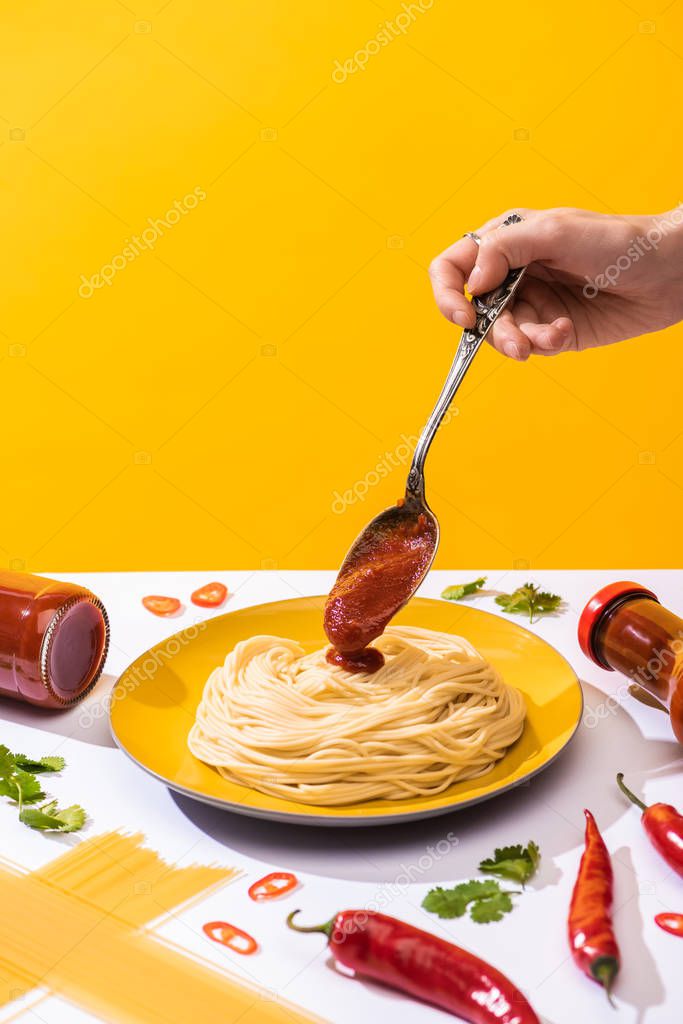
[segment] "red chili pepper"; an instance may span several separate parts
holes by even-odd
[[[641,820],[653,846],[667,862],[679,875],[683,876],[683,817],[672,804],[656,803],[648,807],[631,792],[623,782],[623,773],[619,773],[616,778],[620,789],[632,802],[642,809],[643,813]]]
[[[585,846],[571,900],[568,923],[569,942],[575,962],[588,977],[603,985],[611,1002],[611,989],[620,967],[620,956],[611,921],[611,910],[613,894],[613,873],[609,854],[593,816],[589,810],[583,810],[586,818]]]
[[[683,914],[675,913],[669,913],[665,912],[656,915],[654,919],[658,926],[670,934],[683,938]]]
[[[255,939],[247,933],[233,925],[223,921],[214,921],[203,925],[203,931],[210,939],[221,944],[242,955],[251,955],[257,951],[258,945]]]
[[[222,582],[212,582],[194,591],[191,595],[191,601],[196,605],[203,607],[218,607],[223,604],[227,596],[227,588]]]
[[[154,614],[163,617],[171,615],[178,611],[181,607],[181,603],[177,598],[158,595],[150,595],[142,598],[142,602],[145,608]]]
[[[384,914],[361,910],[345,910],[325,924],[313,927],[299,927],[292,922],[298,911],[293,911],[287,918],[288,927],[300,932],[321,932],[328,937],[329,946],[336,960],[360,974],[374,979],[419,999],[433,1004],[474,1024],[540,1024],[538,1017],[522,993],[500,972],[472,954],[438,937]]]
[[[248,894],[251,899],[258,902],[278,897],[293,890],[298,884],[298,879],[294,874],[287,872],[272,872],[252,884],[248,890]]]

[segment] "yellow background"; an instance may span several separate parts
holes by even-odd
[[[1,193],[0,381],[3,499],[0,511],[0,561],[13,567],[50,570],[218,567],[335,567],[362,523],[401,494],[407,469],[396,455],[403,437],[418,433],[445,376],[459,334],[433,306],[426,270],[431,258],[465,230],[510,206],[576,205],[606,212],[661,212],[682,200],[683,4],[624,0],[460,4],[438,0],[342,83],[331,77],[403,10],[400,0],[164,2],[151,5],[119,0],[56,3],[25,0],[0,5],[0,185]],[[442,524],[441,567],[666,566],[680,564],[683,435],[681,357],[682,327],[611,348],[517,365],[484,348],[458,396],[458,412],[434,444],[428,465],[428,497]],[[88,299],[78,288],[146,227],[199,187],[207,197]],[[367,486],[367,495],[342,509],[337,494]],[[379,483],[372,470],[396,463]]]

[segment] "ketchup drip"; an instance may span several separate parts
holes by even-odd
[[[340,651],[335,647],[330,647],[326,655],[328,663],[344,668],[348,671],[357,673],[364,672],[369,674],[373,673],[384,665],[384,656],[377,648],[367,647],[358,651],[346,653]]]
[[[351,672],[375,672],[384,664],[383,654],[375,648],[368,648],[368,644],[382,634],[389,621],[408,601],[421,582],[433,558],[437,541],[436,522],[419,509],[411,511],[401,503],[379,515],[359,537],[346,557],[325,606],[324,629],[333,646],[325,655],[329,663],[343,667]]]

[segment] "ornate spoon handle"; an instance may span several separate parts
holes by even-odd
[[[463,331],[455,357],[440,395],[417,443],[407,482],[406,497],[412,497],[424,502],[424,465],[427,453],[438,428],[479,348],[498,317],[511,300],[523,277],[526,267],[511,270],[501,285],[493,291],[472,300],[477,316],[474,328]]]

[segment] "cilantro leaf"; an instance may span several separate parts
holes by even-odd
[[[447,889],[440,887],[430,890],[422,902],[424,909],[437,914],[440,918],[449,919],[463,916],[470,905],[470,915],[472,919],[481,923],[501,919],[503,914],[514,908],[509,893],[501,889],[499,883],[491,878],[486,880],[471,880]]]
[[[73,805],[62,810],[58,808],[56,801],[51,801],[39,807],[29,807],[22,810],[19,817],[22,822],[29,827],[41,830],[53,830],[63,832],[73,832],[78,830],[84,825],[86,818],[86,813],[83,808],[78,805]]]
[[[429,892],[424,899],[422,905],[425,909],[443,918],[451,918],[463,916],[469,903],[475,900],[494,895],[500,890],[497,882],[490,880],[472,880],[448,889],[437,887]]]
[[[561,604],[562,600],[560,596],[539,590],[535,584],[527,582],[510,594],[502,594],[496,597],[496,603],[505,611],[510,614],[528,614],[530,623],[534,622],[536,617],[557,610]]]
[[[443,599],[456,601],[461,599],[462,597],[474,594],[483,587],[486,582],[487,577],[482,577],[473,581],[462,584],[458,584],[447,587],[442,591],[441,596]]]
[[[4,782],[0,781],[0,794],[7,796],[21,805],[32,803],[45,797],[39,782],[34,775],[16,768],[11,778]]]
[[[71,805],[63,809],[57,811],[54,816],[63,823],[61,831],[68,832],[73,832],[78,830],[83,827],[87,819],[87,812],[79,805]]]
[[[5,745],[0,745],[0,779],[12,778],[16,765],[14,756]]]
[[[4,744],[0,749],[0,796],[5,796],[20,804],[34,802],[44,796],[39,783],[33,774],[26,772],[17,766],[15,757]]]
[[[40,773],[60,771],[65,765],[64,759],[58,756],[41,758],[36,761],[22,754],[15,755],[4,745],[0,745],[0,796],[8,797],[18,805],[19,819],[29,827],[45,830],[56,830],[62,832],[71,832],[80,829],[86,821],[85,811],[75,804],[60,811],[56,800],[49,800],[39,807],[31,806],[44,799],[46,795],[43,791],[35,773]]]
[[[14,758],[16,765],[25,771],[35,774],[50,772],[59,772],[65,767],[66,763],[64,758],[60,756],[47,756],[34,760],[22,754],[15,754]]]
[[[472,906],[470,911],[470,915],[473,920],[479,923],[488,923],[501,920],[505,913],[509,913],[513,908],[512,900],[509,892],[502,890],[494,896],[476,901]]]
[[[514,881],[523,885],[532,877],[536,870],[540,859],[540,851],[538,845],[531,840],[525,848],[520,844],[495,849],[494,857],[482,860],[479,865],[479,870],[483,872],[496,875],[502,878]]]

